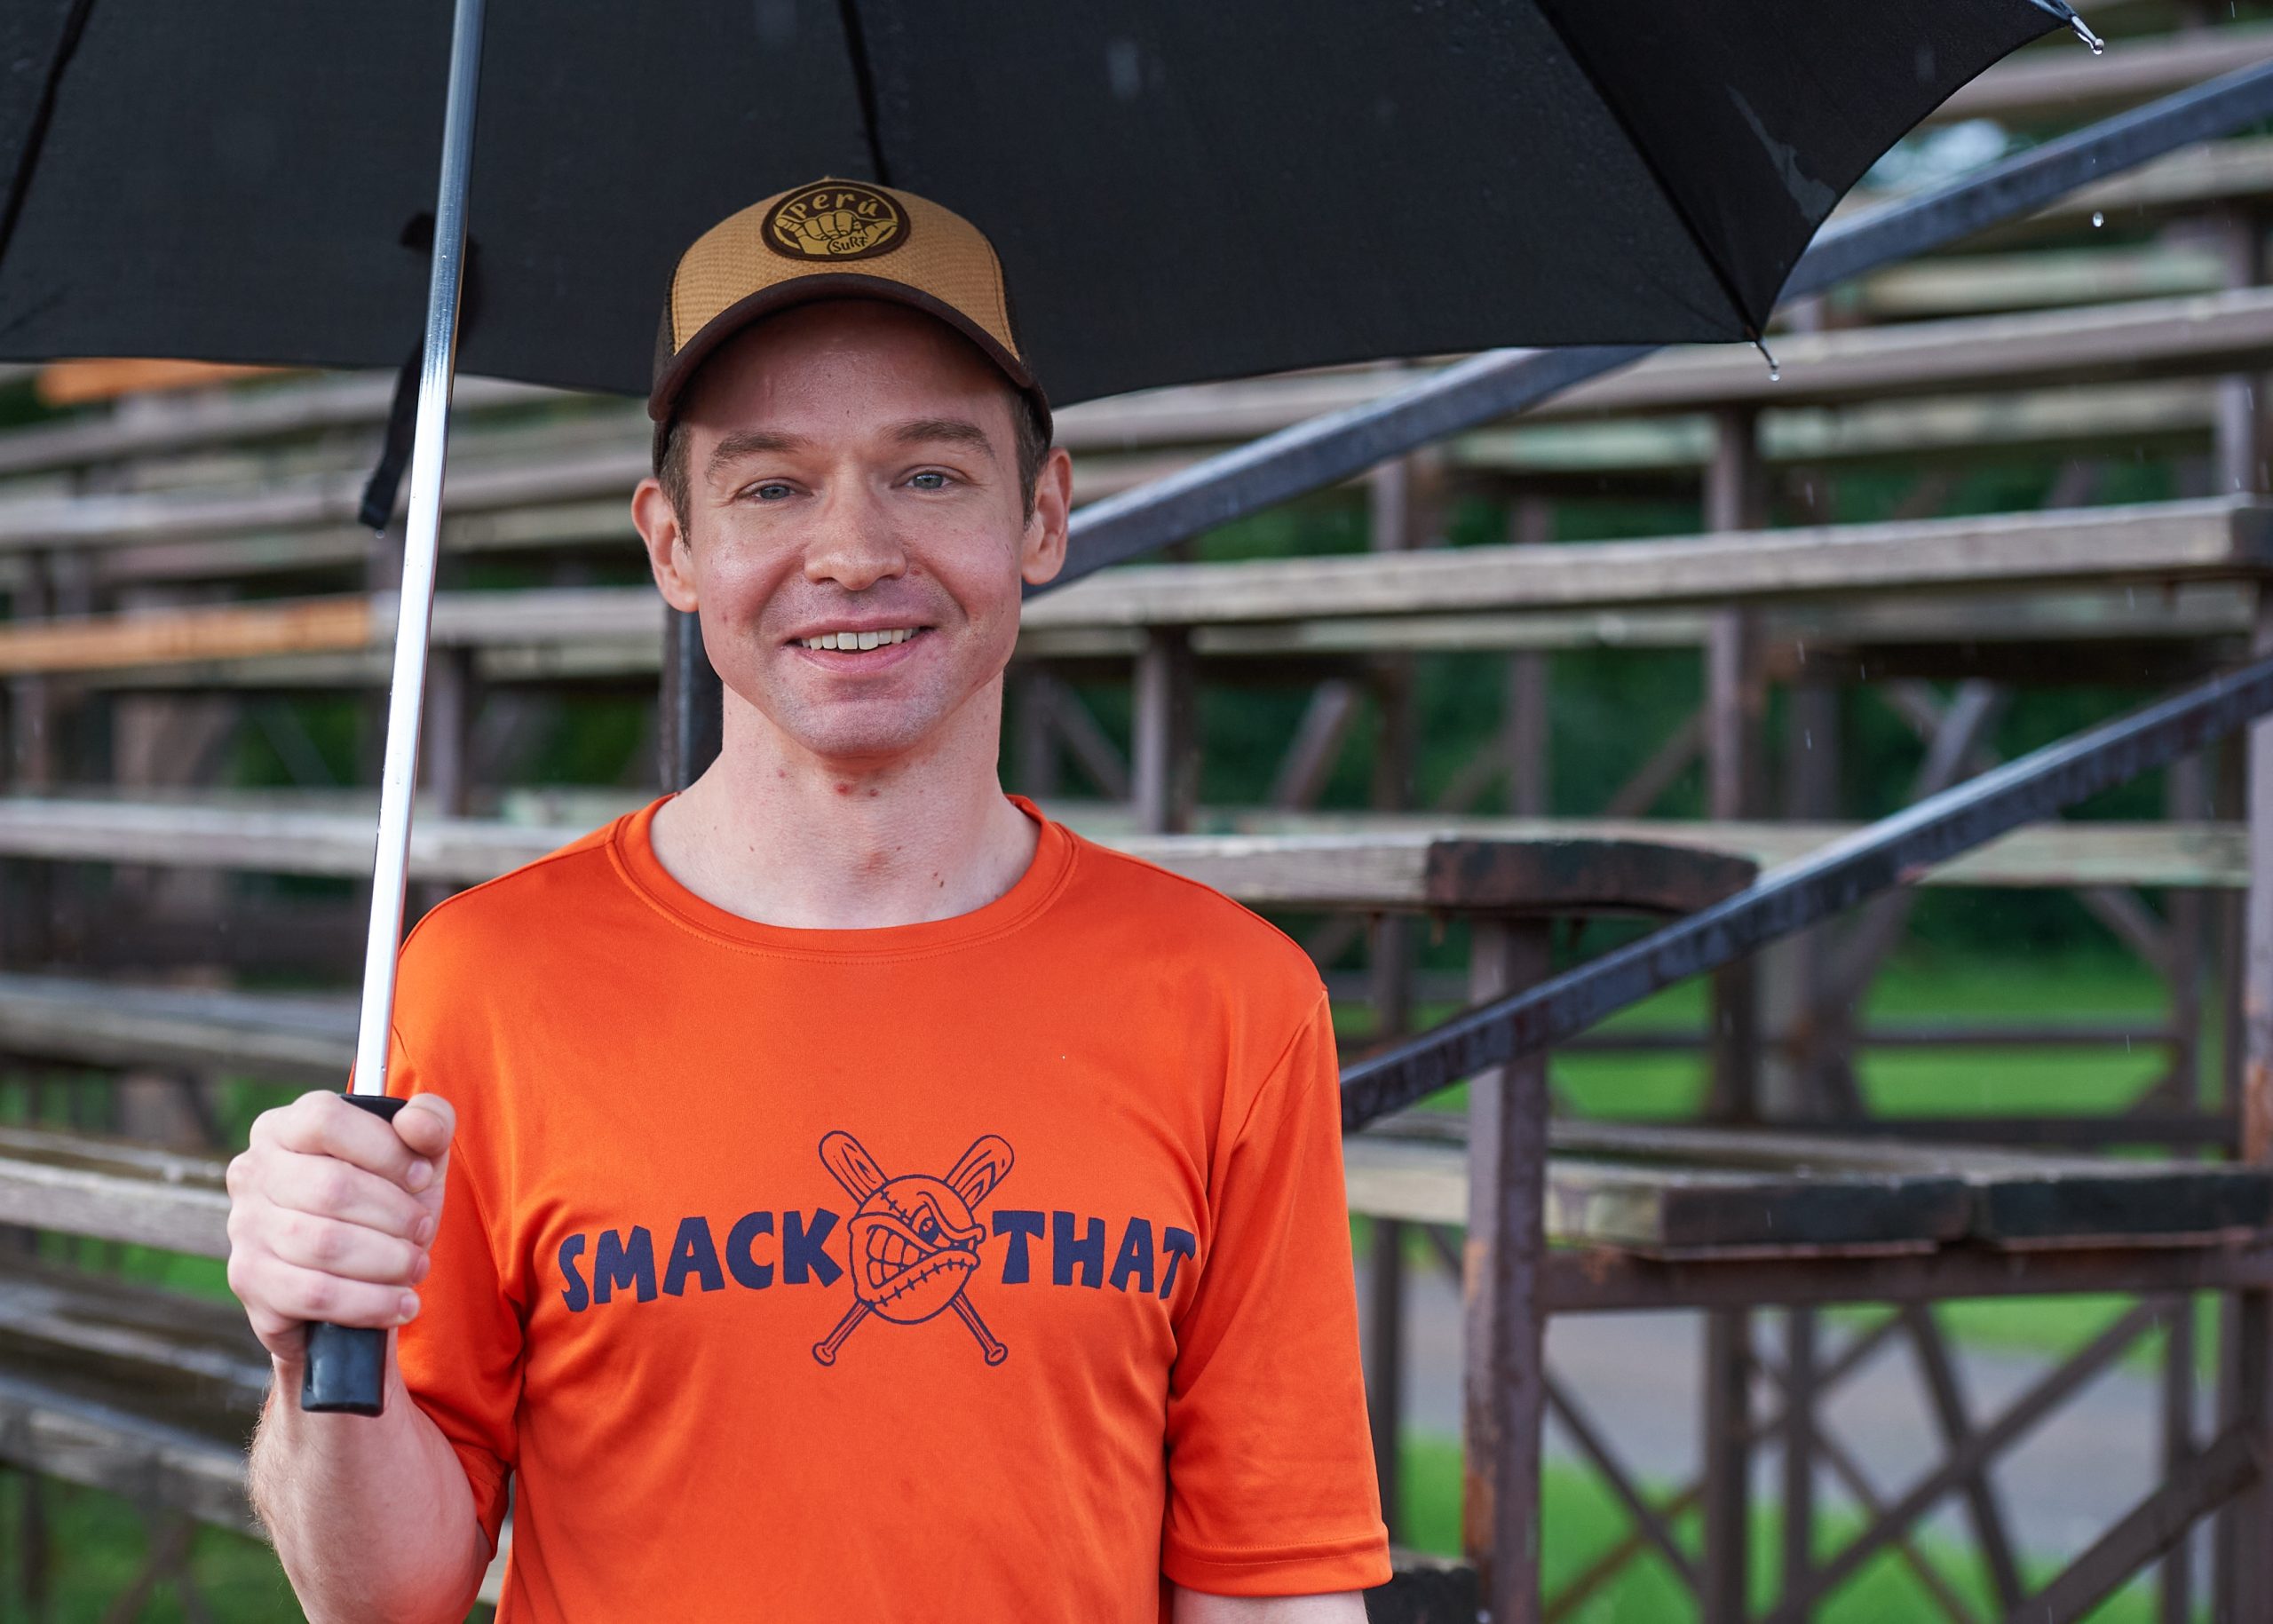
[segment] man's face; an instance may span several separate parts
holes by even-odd
[[[976,695],[986,694],[989,733],[999,715],[999,678],[1016,642],[1021,582],[1049,580],[1064,559],[1067,477],[1063,453],[1052,453],[1029,518],[1018,486],[1010,384],[974,346],[931,317],[878,300],[845,300],[796,307],[742,332],[703,366],[680,409],[687,437],[689,503],[682,524],[654,480],[644,481],[633,502],[660,587],[675,607],[699,610],[707,653],[727,688],[813,756],[845,767],[880,766],[924,744]]]

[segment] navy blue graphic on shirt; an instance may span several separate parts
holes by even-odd
[[[832,1130],[819,1144],[820,1161],[859,1204],[847,1225],[854,1301],[828,1336],[812,1350],[822,1366],[832,1366],[846,1337],[871,1314],[900,1324],[916,1324],[952,1307],[977,1340],[987,1366],[1000,1365],[1008,1354],[963,1295],[987,1232],[974,1210],[1010,1171],[1014,1155],[1007,1142],[991,1134],[977,1139],[943,1179],[921,1173],[888,1176],[851,1134]]]
[[[767,1290],[777,1285],[832,1287],[850,1271],[853,1300],[830,1334],[812,1348],[817,1362],[830,1367],[851,1332],[871,1317],[901,1324],[918,1324],[952,1308],[977,1342],[986,1366],[1000,1366],[1008,1355],[965,1294],[988,1234],[1003,1239],[998,1279],[1005,1287],[1040,1284],[1034,1252],[1047,1249],[1047,1280],[1051,1286],[1171,1298],[1184,1261],[1197,1256],[1197,1236],[1186,1228],[1130,1216],[1112,1245],[1105,1218],[1063,1210],[996,1208],[986,1224],[978,1210],[1013,1166],[1012,1148],[999,1136],[981,1135],[942,1178],[919,1173],[889,1176],[851,1134],[833,1130],[819,1145],[820,1161],[858,1205],[849,1219],[826,1207],[752,1209],[727,1224],[697,1214],[679,1219],[660,1256],[654,1232],[643,1225],[568,1233],[557,1245],[562,1302],[572,1314],[627,1300],[645,1303],[729,1289]],[[828,1249],[841,1223],[845,1237],[844,1265]]]

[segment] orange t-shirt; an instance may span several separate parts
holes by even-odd
[[[514,1534],[500,1623],[638,1618],[1152,1624],[1166,1617],[1167,1581],[1226,1595],[1307,1594],[1374,1586],[1389,1578],[1360,1378],[1329,1009],[1313,966],[1279,931],[1210,890],[1083,840],[1011,796],[1041,826],[1034,860],[1006,895],[961,917],[874,931],[771,928],[716,908],[671,879],[649,845],[653,805],[434,910],[403,949],[392,1091],[445,1094],[460,1122],[423,1310],[399,1341],[408,1387],[455,1446],[493,1542],[514,1479]]]

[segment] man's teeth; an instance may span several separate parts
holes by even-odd
[[[916,627],[889,630],[827,633],[801,639],[802,645],[810,649],[851,650],[868,650],[905,641],[915,634]]]

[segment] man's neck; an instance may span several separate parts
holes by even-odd
[[[729,693],[722,755],[695,784],[664,804],[653,823],[654,853],[670,875],[703,899],[746,919],[791,928],[861,929],[914,923],[970,913],[1007,893],[1031,864],[1037,839],[1036,826],[1004,797],[997,778],[994,728],[952,725],[920,756],[852,768],[822,760],[796,746]]]

